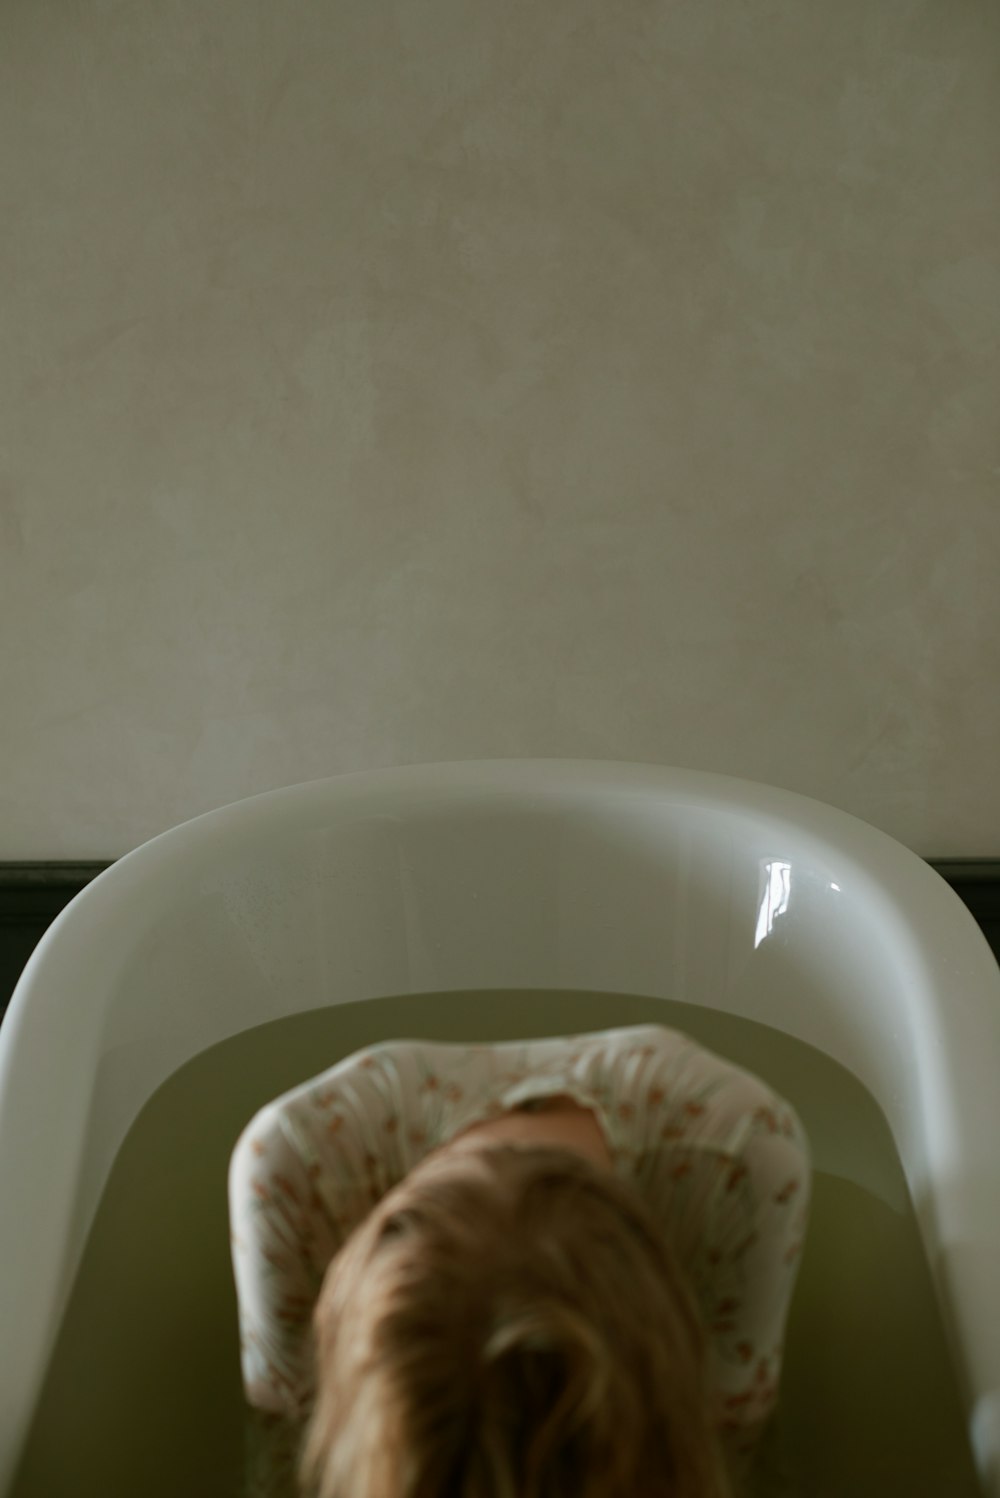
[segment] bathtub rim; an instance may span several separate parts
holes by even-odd
[[[93,934],[78,924],[81,915],[118,921],[133,880],[152,879],[205,840],[273,816],[280,825],[282,808],[314,803],[349,817],[351,806],[414,808],[424,798],[466,796],[474,802],[509,797],[536,808],[562,790],[569,795],[669,796],[728,812],[745,811],[790,825],[839,851],[868,876],[912,931],[933,990],[940,993],[956,975],[946,950],[961,950],[963,973],[982,994],[992,992],[998,1004],[996,1014],[970,1013],[971,1022],[982,1021],[984,1038],[1000,1040],[1000,976],[987,942],[957,894],[918,855],[861,819],[809,797],[741,778],[639,762],[511,758],[431,762],[323,777],[255,794],[206,811],[157,835],[118,859],[82,889],[49,926],[20,977],[0,1032],[0,1191],[10,1178],[12,1153],[3,1143],[20,1093],[14,1066],[35,1053],[68,1078],[97,1032],[92,1012],[62,1010],[58,1047],[45,1027],[37,996],[42,979],[71,987],[75,945],[93,946]],[[18,1392],[2,1388],[3,1429],[14,1429],[13,1451],[0,1450],[0,1493],[13,1472],[58,1331],[89,1224],[71,1264],[67,1262],[64,1242],[72,1195],[68,1188],[36,1202],[36,1224],[47,1246],[22,1260],[34,1284],[48,1284],[49,1325],[35,1347],[23,1346]],[[920,1231],[932,1233],[941,1252],[930,1264],[966,1334],[962,1347],[971,1352],[979,1308],[968,1299],[968,1265],[950,1263],[944,1247],[950,1231],[964,1235],[970,1221],[985,1230],[981,1205],[957,1188],[950,1201],[939,1201],[931,1190]],[[992,1346],[969,1372],[970,1426],[980,1472],[999,1489],[997,1408],[1000,1396],[993,1374],[997,1349]],[[85,1133],[75,1130],[75,1155],[63,1154],[55,1172],[65,1186],[75,1180]],[[79,1120],[87,1118],[87,1084],[94,1076],[77,1071],[77,1086],[68,1088]],[[934,911],[933,929],[919,929],[911,917],[926,903]],[[62,1276],[62,1294],[50,1294]],[[7,1280],[19,1279],[16,1262]]]

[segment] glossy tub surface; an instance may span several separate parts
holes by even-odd
[[[817,1047],[852,1071],[882,1105],[903,1164],[945,1324],[956,1353],[970,1439],[985,1494],[1000,1498],[1000,970],[972,917],[944,881],[913,853],[865,823],[816,801],[750,782],[699,772],[611,761],[501,759],[430,764],[337,776],[259,795],[202,815],[139,846],[90,883],[49,927],[23,972],[0,1033],[0,1495],[8,1491],[83,1247],[117,1150],[145,1101],[183,1063],[221,1040],[289,1013],[395,995],[495,988],[590,990],[676,999],[762,1022]]]

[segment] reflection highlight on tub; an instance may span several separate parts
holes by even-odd
[[[775,860],[761,863],[762,886],[754,942],[755,950],[772,932],[775,920],[788,910],[791,886],[791,863]]]

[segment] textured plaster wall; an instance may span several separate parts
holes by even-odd
[[[202,810],[280,785],[368,767],[470,757],[559,756],[672,763],[765,780],[845,807],[927,855],[1000,855],[1000,6],[989,0],[240,0],[6,0],[0,56],[0,475],[3,588],[0,858],[111,858]]]

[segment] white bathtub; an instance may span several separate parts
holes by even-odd
[[[810,799],[736,779],[649,765],[595,761],[515,759],[421,765],[334,777],[252,797],[182,824],[121,858],[74,899],[47,931],[23,973],[0,1031],[0,1492],[8,1493],[85,1240],[116,1152],[150,1093],[191,1057],[219,1041],[287,1013],[390,995],[491,988],[580,989],[678,999],[764,1022],[817,1047],[851,1070],[882,1105],[905,1171],[948,1334],[958,1351],[969,1434],[984,1493],[1000,1498],[1000,971],[978,928],[955,894],[920,858],[865,823]]]

